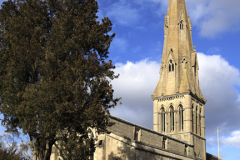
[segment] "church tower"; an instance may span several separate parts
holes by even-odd
[[[196,159],[206,159],[205,121],[204,106],[206,102],[200,89],[198,75],[199,66],[195,47],[193,47],[191,34],[192,28],[190,19],[188,15],[185,0],[169,0],[168,12],[165,14],[164,31],[164,42],[160,72],[160,79],[152,96],[153,102],[153,129],[156,131],[189,143],[194,146],[194,154]]]

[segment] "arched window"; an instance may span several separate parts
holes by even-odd
[[[194,134],[194,106],[192,104],[192,131]]]
[[[199,127],[200,133],[200,137],[201,135],[201,109],[200,107],[199,114],[199,123],[200,129]]]
[[[187,156],[188,147],[185,143],[184,155]]]
[[[183,30],[183,20],[181,20],[180,23],[180,30]]]
[[[166,139],[167,141],[166,137],[163,137],[162,146],[163,149],[166,149]]]
[[[184,127],[183,113],[183,109],[182,105],[180,105],[179,110],[179,119],[180,127],[180,131],[183,131]]]
[[[162,132],[165,132],[165,113],[164,108],[161,108],[161,120]]]
[[[169,72],[174,71],[174,64],[171,59],[169,62]]]
[[[171,131],[174,131],[174,111],[173,106],[170,106],[170,119]]]
[[[198,132],[198,127],[197,124],[198,126],[198,121],[197,117],[198,117],[197,113],[197,109],[198,109],[196,105],[196,113],[195,111],[196,123],[195,127],[196,129],[196,135]]]

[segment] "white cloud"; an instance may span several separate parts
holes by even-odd
[[[215,133],[217,127],[220,127],[222,132],[229,136],[233,130],[237,130],[240,128],[239,119],[240,110],[239,109],[240,103],[238,99],[239,94],[234,85],[240,85],[240,79],[239,70],[232,66],[219,55],[215,55],[209,56],[199,52],[198,56],[200,71],[199,69],[200,81],[200,85],[204,96],[208,100],[205,107],[206,121],[206,133],[208,137]],[[117,108],[110,110],[113,115],[129,121],[135,123],[142,125],[149,128],[152,128],[152,101],[151,96],[156,86],[159,79],[159,75],[160,63],[153,61],[146,60],[146,59],[135,63],[129,61],[125,64],[120,63],[116,65],[115,73],[119,73],[120,77],[112,82],[115,91],[114,93],[115,97],[122,97],[123,104],[115,107]]]
[[[237,147],[240,147],[240,131],[234,131],[230,134],[232,135],[228,137],[221,137],[221,144],[225,145],[229,145]]]
[[[205,37],[212,37],[210,38],[216,37],[220,34],[225,33],[223,32],[235,31],[239,30],[240,16],[240,9],[239,11],[240,1],[238,0],[186,0],[186,1],[188,12],[191,18],[192,24],[197,27],[200,31],[200,35],[204,36]],[[167,8],[169,0],[152,0],[152,2],[159,4],[161,4],[161,8],[160,12],[164,13],[165,12],[167,11]]]
[[[238,30],[240,28],[236,26],[238,26],[240,22],[240,9],[239,11],[240,1],[238,0],[216,0],[204,1],[196,0],[194,0],[199,2],[197,3],[192,2],[194,1],[188,1],[189,7],[190,5],[189,12],[190,16],[192,17],[193,25],[197,26],[200,30],[200,34],[205,37],[216,37],[220,34],[225,32],[234,31]]]
[[[119,78],[112,82],[115,91],[114,93],[115,97],[122,97],[122,105],[115,106],[117,107],[110,112],[116,116],[124,119],[147,127],[152,129],[152,103],[151,96],[154,90],[159,78],[159,73],[160,64],[154,61],[149,61],[146,59],[136,63],[128,62],[125,64],[120,63],[116,64],[116,68],[114,72],[120,74]]]
[[[117,23],[121,25],[127,26],[131,26],[136,23],[139,19],[140,17],[137,9],[133,8],[132,7],[126,0],[119,0],[119,1],[111,5],[106,12],[106,16],[110,17],[111,21],[113,19]]]
[[[223,33],[236,31],[240,30],[240,10],[239,8],[240,4],[240,0],[186,0],[187,8],[189,14],[192,22],[192,25],[198,28],[200,36],[212,38],[217,37]],[[144,22],[142,21],[146,20],[141,18],[145,15],[140,13],[152,12],[156,15],[160,15],[162,17],[167,10],[169,0],[134,0],[130,1],[124,0],[118,0],[116,1],[112,1],[112,3],[109,7],[104,9],[106,17],[107,15],[114,23],[126,26],[135,26],[140,22]],[[99,17],[103,15],[103,11],[100,9]],[[139,27],[142,28],[142,26]]]
[[[240,22],[240,9],[239,11],[240,1],[238,0],[212,0],[207,3],[205,1],[205,4],[202,11],[202,16],[198,18],[201,20],[197,22],[193,25],[199,25],[200,23],[200,33],[202,36],[209,37],[215,37],[219,34],[228,31],[234,31],[238,29],[237,26]]]
[[[205,106],[206,122],[206,133],[209,134],[213,133],[217,127],[222,127],[222,131],[226,133],[231,132],[233,128],[235,129],[239,129],[240,125],[237,120],[239,116],[240,112],[240,107],[239,109],[240,104],[237,100],[239,94],[237,90],[234,86],[236,85],[240,85],[240,79],[239,70],[231,65],[219,55],[208,56],[202,53],[198,53],[199,64],[199,68],[200,68],[199,72],[200,86],[205,97],[208,100]],[[230,116],[232,118],[226,118]]]
[[[236,130],[231,132],[229,135],[224,135],[224,134],[220,129],[219,133],[219,137],[220,149],[223,150],[222,147],[229,146],[235,147],[239,148],[240,146],[240,130]],[[212,136],[207,139],[207,144],[212,147],[216,146],[218,142],[217,141],[217,130],[215,133],[215,136]]]

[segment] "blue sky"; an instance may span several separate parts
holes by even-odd
[[[188,10],[192,23],[193,29],[192,33],[193,43],[197,48],[200,71],[199,69],[200,86],[205,97],[208,100],[205,106],[206,124],[207,152],[217,155],[217,127],[219,127],[220,137],[220,152],[223,159],[231,160],[240,159],[240,153],[238,152],[240,145],[240,95],[240,76],[239,72],[240,66],[240,52],[239,48],[240,42],[240,12],[239,8],[240,4],[240,0],[186,0]],[[168,0],[98,0],[99,4],[99,19],[105,17],[109,17],[113,24],[113,32],[117,34],[110,47],[110,57],[116,66],[115,73],[119,73],[120,77],[112,82],[115,92],[115,97],[122,97],[122,105],[119,105],[110,112],[115,116],[152,129],[152,103],[151,96],[156,86],[159,79],[159,72],[164,38],[163,27],[165,11],[167,13]]]
[[[204,97],[208,100],[205,106],[207,148],[207,152],[217,155],[217,127],[219,127],[220,137],[220,150],[222,158],[228,160],[235,160],[240,159],[240,155],[239,151],[240,145],[240,74],[240,65],[239,61],[240,57],[240,12],[239,8],[240,4],[240,0],[186,0],[188,10],[192,23],[193,28],[192,35],[193,43],[197,50],[200,70],[199,71],[200,84]],[[121,76],[112,82],[115,93],[115,97],[122,97],[122,105],[117,106],[111,110],[111,114],[126,120],[152,129],[152,103],[151,96],[156,86],[159,79],[159,73],[163,44],[164,40],[163,31],[164,16],[167,11],[168,0],[97,0],[99,5],[99,20],[105,17],[109,17],[113,24],[113,29],[111,33],[117,33],[111,45],[109,57],[116,66],[115,73]]]

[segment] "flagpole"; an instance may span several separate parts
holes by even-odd
[[[218,160],[220,160],[220,156],[219,147],[219,136],[218,127],[217,130],[217,134],[218,146]]]

